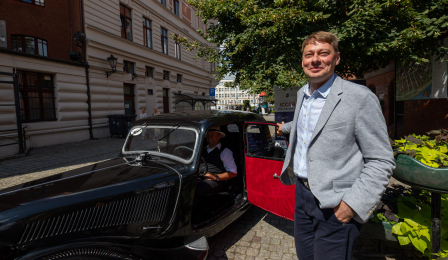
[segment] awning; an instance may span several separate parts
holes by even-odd
[[[210,97],[195,95],[190,95],[177,93],[173,93],[176,100],[175,104],[175,108],[176,112],[188,111],[197,110],[211,110],[211,106],[215,106],[215,101],[217,101],[214,97]]]
[[[188,100],[193,102],[196,101],[210,101],[214,102],[217,101],[213,96],[213,98],[208,96],[192,95],[188,94],[172,93],[175,95],[174,97],[179,100]]]

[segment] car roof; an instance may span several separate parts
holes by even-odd
[[[147,125],[155,124],[172,125],[178,124],[184,126],[194,126],[205,129],[213,125],[223,125],[233,123],[249,121],[254,122],[265,122],[266,120],[260,115],[251,112],[237,111],[206,110],[197,110],[195,111],[189,111],[169,113],[163,114],[156,116],[149,117],[141,119],[135,122],[134,125],[141,125],[145,123],[145,121]]]

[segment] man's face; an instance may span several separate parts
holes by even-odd
[[[340,54],[335,52],[334,48],[328,43],[317,42],[311,43],[305,46],[303,53],[302,66],[305,74],[309,79],[310,83],[324,83],[334,74],[335,66],[339,64],[340,60]]]
[[[214,147],[218,144],[221,137],[221,134],[217,132],[209,131],[206,136],[206,138],[210,148]]]

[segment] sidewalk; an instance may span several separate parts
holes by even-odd
[[[22,182],[26,182],[49,176],[85,166],[109,159],[114,158],[118,156],[125,139],[111,138],[102,138],[97,140],[86,140],[81,142],[64,144],[38,148],[32,149],[27,156],[4,160],[0,161],[0,187],[1,189],[16,185]]]
[[[209,260],[242,259],[246,260],[267,259],[297,259],[295,252],[293,233],[293,222],[282,218],[254,206],[249,211],[221,232],[208,240],[210,244],[210,251]],[[117,156],[125,139],[111,138],[104,138],[97,140],[88,140],[76,143],[71,143],[33,149],[28,156],[24,157],[0,161],[0,188],[6,188],[25,181],[29,181],[85,166]],[[396,252],[406,256],[406,258],[380,257],[367,257],[359,254],[374,254],[379,252],[379,240],[373,238],[368,234],[362,233],[354,249],[355,253],[351,260],[374,260],[423,259],[418,257],[418,253],[412,246],[402,247],[396,242],[385,242],[383,248],[385,253]]]

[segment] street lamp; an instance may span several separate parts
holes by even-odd
[[[138,75],[136,73],[132,73],[132,82]]]
[[[107,59],[112,69],[112,71],[106,71],[107,78],[112,74],[116,72],[117,60],[119,58],[116,58],[111,54]]]
[[[85,52],[85,42],[86,38],[85,34],[79,31],[77,31],[77,32],[74,36],[74,40],[76,44],[76,46],[80,48],[82,53],[76,52],[69,52],[69,56],[70,60],[75,61],[77,61],[81,63],[87,64],[87,60],[86,62],[83,58],[84,54],[80,54]]]
[[[77,32],[74,36],[74,40],[78,43],[82,43],[84,42],[86,38],[85,34],[79,31],[77,31]]]

